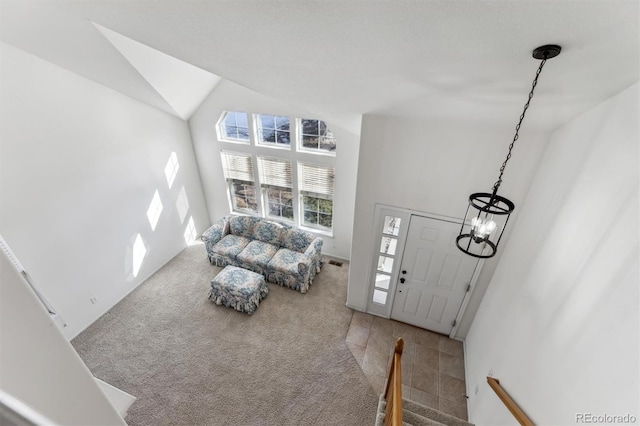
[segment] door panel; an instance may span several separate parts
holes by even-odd
[[[405,305],[403,309],[403,312],[415,315],[417,314],[417,310],[419,305],[420,294],[421,293],[411,288],[408,292],[408,297],[406,298]]]
[[[449,334],[453,326],[453,322],[457,315],[479,260],[464,254],[455,247],[455,238],[459,230],[460,224],[414,215],[411,219],[401,265],[400,279],[397,285],[391,316],[394,319],[445,334]]]
[[[431,303],[427,312],[427,319],[441,323],[443,322],[443,318],[446,311],[446,308],[448,303],[448,299],[437,295],[433,295],[431,299]]]
[[[426,241],[430,241],[435,242],[438,240],[440,232],[439,230],[434,228],[424,227],[422,230],[421,238]]]
[[[456,279],[462,263],[462,259],[457,256],[455,257],[448,254],[445,257],[443,268],[440,272],[440,276],[437,285],[438,287],[453,290],[456,282]]]
[[[409,278],[415,280],[423,282],[427,281],[427,276],[430,270],[431,263],[433,255],[433,250],[423,249],[422,248],[417,250],[416,254],[416,258],[414,262],[414,268]]]

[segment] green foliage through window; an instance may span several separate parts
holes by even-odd
[[[326,199],[304,195],[303,198],[303,217],[304,215],[303,223],[308,226],[332,229],[333,201],[329,199]]]
[[[336,138],[323,120],[292,118],[285,116],[227,111],[219,119],[217,128],[218,140],[222,142],[241,142],[246,145],[236,152],[221,150],[222,165],[228,188],[229,201],[233,212],[259,215],[314,229],[321,232],[333,231],[333,205],[335,170],[332,159],[326,158],[308,162],[312,155],[336,156]],[[286,148],[289,152],[282,156],[277,155],[277,148]]]

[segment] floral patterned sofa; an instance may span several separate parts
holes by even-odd
[[[251,216],[225,216],[204,232],[201,238],[205,243],[209,261],[216,266],[230,265],[240,267],[264,275],[267,281],[291,288],[305,294],[322,265],[321,257],[322,239],[302,230],[265,219]]]

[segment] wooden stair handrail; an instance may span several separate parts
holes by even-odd
[[[502,387],[499,382],[499,380],[492,377],[487,377],[487,381],[490,386],[495,392],[507,408],[521,425],[526,426],[534,426],[534,424],[523,411],[518,405]]]
[[[403,422],[402,415],[402,385],[401,362],[401,356],[403,351],[404,341],[402,338],[398,338],[395,343],[395,347],[385,391],[384,397],[386,401],[385,416],[385,426],[402,426]]]

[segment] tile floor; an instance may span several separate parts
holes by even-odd
[[[383,392],[396,339],[401,336],[404,340],[404,349],[402,357],[403,397],[452,415],[467,421],[467,412],[463,346],[460,342],[432,332],[403,323],[360,312],[354,311],[346,339],[348,347],[368,379],[375,392],[379,394]]]

